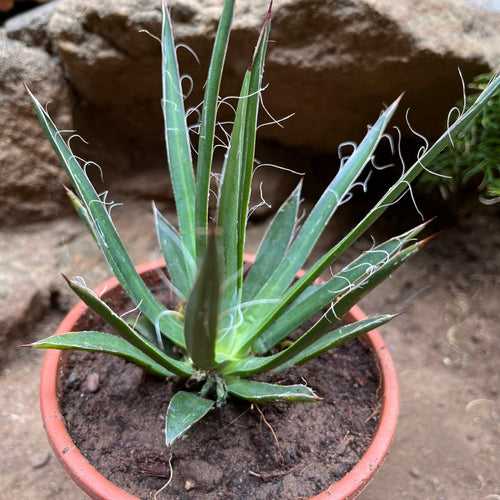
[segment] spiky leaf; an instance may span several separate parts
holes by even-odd
[[[122,318],[118,315],[103,301],[92,291],[76,283],[65,278],[68,284],[71,288],[80,298],[84,302],[97,314],[106,321],[126,340],[131,344],[156,362],[177,375],[186,377],[191,375],[193,372],[192,368],[186,363],[175,359],[167,355],[149,340],[138,333]]]
[[[205,250],[207,234],[208,214],[208,205],[210,182],[210,176],[212,168],[213,149],[218,99],[222,73],[229,39],[234,7],[234,0],[225,0],[222,14],[220,19],[212,53],[205,90],[204,101],[199,134],[198,157],[196,177],[196,211],[197,251],[198,255],[203,255]]]
[[[255,151],[257,124],[265,61],[268,45],[271,22],[271,2],[261,30],[259,38],[254,54],[250,75],[249,91],[247,101],[247,108],[245,122],[243,164],[240,186],[238,253],[238,268],[240,272],[239,287],[241,288],[243,281],[243,270],[246,229],[251,191],[254,165],[255,159]]]
[[[322,310],[338,296],[357,283],[361,278],[369,276],[399,251],[425,228],[428,223],[424,223],[411,230],[392,238],[381,244],[363,253],[346,266],[338,273],[322,285],[317,285],[313,291],[309,288],[294,301],[289,307],[264,333],[253,346],[257,353],[263,353],[269,350],[284,339],[303,323]],[[303,297],[306,292],[307,296]]]
[[[256,255],[256,259],[245,279],[243,291],[243,301],[249,301],[254,297],[265,283],[274,270],[278,267],[285,257],[294,233],[300,201],[302,183],[301,181],[289,197],[282,205],[269,225],[267,230],[262,240]]]
[[[312,402],[320,399],[313,390],[306,386],[301,384],[286,386],[242,379],[234,379],[227,382],[227,389],[229,393],[239,398],[258,403],[263,403],[279,401],[296,402]]]
[[[73,350],[100,352],[111,354],[126,359],[143,368],[150,373],[163,378],[174,375],[141,351],[122,338],[106,333],[95,331],[80,331],[49,337],[31,344],[33,348],[42,349]]]
[[[316,357],[351,340],[356,338],[363,334],[371,331],[385,324],[393,319],[396,315],[377,315],[366,319],[342,326],[326,334],[296,355],[287,362],[278,367],[275,371],[281,371],[293,366],[303,364]]]
[[[240,280],[238,248],[239,242],[239,221],[238,216],[240,204],[240,187],[244,155],[244,137],[250,77],[251,73],[247,72],[243,82],[230,141],[230,146],[224,164],[217,214],[218,225],[222,231],[225,277],[224,295],[223,299],[224,309],[230,309],[238,299]]]
[[[170,278],[176,290],[180,292],[182,299],[186,299],[192,287],[196,273],[196,264],[192,256],[185,246],[182,240],[175,229],[161,213],[153,206],[157,236]]]
[[[128,295],[152,323],[159,321],[161,330],[177,345],[182,345],[182,326],[176,317],[168,314],[167,310],[157,301],[137,272],[121,240],[102,199],[100,199],[84,170],[80,165],[76,157],[65,142],[50,117],[29,89],[27,89],[33,104],[36,115],[54,150],[57,154],[61,164],[70,178],[74,186],[80,202],[77,207],[78,213],[87,223],[91,224],[92,232],[110,268]]]
[[[216,236],[213,230],[209,236],[205,254],[199,268],[199,272],[185,308],[185,336],[187,351],[197,369],[207,370],[216,367],[215,352],[219,314],[219,301],[221,290],[221,278],[222,272],[221,263]]]
[[[155,328],[148,319],[141,315],[134,317],[128,317],[126,320],[127,324],[134,330],[157,347],[159,346],[157,335]]]
[[[165,140],[167,148],[168,165],[171,177],[180,229],[181,237],[186,247],[193,257],[196,257],[195,238],[196,234],[195,225],[195,186],[189,136],[185,113],[183,90],[181,83],[175,43],[170,15],[166,4],[166,0],[162,0],[162,106],[165,128]]]
[[[395,317],[392,315],[379,315],[368,319],[345,325],[331,331],[327,331],[323,333],[310,330],[307,335],[305,334],[285,350],[273,355],[261,357],[249,357],[239,363],[235,363],[226,367],[226,375],[235,375],[246,377],[273,369],[277,371],[281,371],[291,366],[301,364],[327,351],[376,328],[386,323]]]

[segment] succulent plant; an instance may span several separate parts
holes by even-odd
[[[74,187],[68,192],[71,202],[93,236],[116,278],[142,315],[136,322],[127,322],[92,291],[77,281],[67,281],[74,292],[113,329],[114,333],[86,331],[53,336],[33,344],[35,348],[98,351],[120,356],[161,378],[176,377],[190,381],[196,389],[178,391],[171,399],[166,414],[166,443],[170,445],[215,406],[223,404],[228,396],[255,402],[290,401],[314,402],[320,398],[304,384],[285,386],[253,380],[253,376],[270,371],[279,371],[305,362],[392,319],[393,315],[378,315],[346,325],[340,320],[349,309],[421,248],[424,242],[416,240],[425,223],[367,250],[325,282],[316,281],[386,210],[408,192],[412,181],[429,166],[443,148],[475,118],[500,84],[499,78],[494,79],[473,104],[450,128],[407,169],[365,216],[301,276],[297,276],[334,213],[349,196],[372,157],[399,102],[399,98],[385,109],[340,169],[299,228],[297,215],[301,196],[301,182],[275,214],[263,238],[252,267],[245,269],[244,252],[264,65],[271,21],[271,10],[266,14],[250,67],[244,76],[217,196],[216,222],[210,222],[208,206],[220,85],[235,1],[226,0],[218,27],[206,84],[200,122],[195,129],[199,136],[195,173],[172,26],[168,10],[163,2],[162,44],[163,108],[168,165],[176,203],[179,230],[155,209],[156,230],[171,285],[183,307],[171,311],[159,302],[136,271],[112,221],[109,204],[94,189],[79,158],[70,149],[50,117],[30,91],[36,114]],[[305,324],[305,332],[284,345],[283,341]]]

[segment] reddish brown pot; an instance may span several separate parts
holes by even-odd
[[[93,499],[104,500],[138,500],[136,497],[119,488],[99,473],[86,459],[72,441],[59,407],[57,388],[62,359],[61,351],[49,350],[45,355],[41,372],[40,397],[41,415],[52,449],[68,473],[79,487]],[[378,331],[374,330],[364,336],[375,353],[380,370],[383,396],[379,425],[371,444],[359,461],[347,475],[310,500],[338,500],[355,498],[366,486],[383,462],[388,453],[395,432],[399,410],[399,390],[397,377],[391,356]],[[87,308],[81,301],[71,310],[58,327],[57,333],[61,333],[71,331],[79,318],[87,312]],[[345,318],[349,322],[357,321],[366,317],[361,309],[355,305]],[[140,274],[164,266],[163,259],[137,267]],[[105,290],[109,291],[119,285],[115,278],[111,278],[97,288],[98,293]],[[253,263],[254,257],[248,254],[247,261]]]

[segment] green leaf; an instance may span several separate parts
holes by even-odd
[[[243,282],[244,256],[246,229],[251,192],[255,154],[256,135],[260,97],[262,90],[262,83],[264,70],[264,66],[268,43],[271,23],[271,2],[261,30],[258,42],[255,50],[250,73],[249,91],[247,101],[247,108],[245,120],[244,144],[242,169],[240,185],[239,220],[238,225],[239,229],[238,234],[238,268],[240,273],[239,282],[239,288],[241,289]]]
[[[285,257],[294,233],[300,201],[302,180],[289,197],[282,205],[269,225],[258,249],[255,262],[251,267],[245,279],[243,291],[243,301],[248,301],[254,298],[272,273],[279,265]]]
[[[196,263],[180,238],[176,230],[168,221],[157,209],[153,203],[153,210],[155,218],[155,225],[158,239],[163,256],[165,260],[166,266],[173,285],[181,293],[181,298],[185,300],[191,290],[196,274]]]
[[[335,299],[329,310],[318,321],[287,349],[271,359],[257,371],[251,374],[269,370],[287,361],[319,338],[331,329],[333,322],[338,321],[363,297],[387,278],[410,257],[416,253],[426,242],[419,242],[404,249],[390,259],[373,272],[362,276]],[[245,345],[245,350],[249,347]]]
[[[222,267],[215,233],[213,230],[209,235],[206,252],[199,269],[199,273],[192,290],[185,308],[185,335],[187,351],[197,369],[207,370],[216,367],[215,352],[219,314],[219,301],[220,295]]]
[[[175,359],[162,352],[157,346],[134,330],[125,320],[118,315],[103,301],[91,290],[71,281],[64,277],[70,287],[78,296],[87,305],[97,314],[106,321],[126,340],[135,347],[139,349],[156,362],[177,375],[186,377],[192,374],[193,370],[187,363]]]
[[[218,225],[221,229],[223,245],[225,278],[223,294],[223,310],[230,309],[235,303],[238,297],[238,289],[240,272],[239,268],[240,260],[238,256],[239,232],[239,225],[238,216],[240,199],[239,198],[243,156],[245,123],[250,79],[250,73],[247,72],[243,82],[230,141],[230,147],[224,165],[217,213]]]
[[[205,251],[207,234],[209,193],[213,156],[213,149],[217,111],[217,103],[223,68],[226,55],[234,9],[234,0],[225,0],[222,14],[220,19],[212,53],[205,90],[199,137],[197,169],[196,174],[196,205],[197,255],[203,255]]]
[[[332,329],[332,324],[341,320],[343,316],[369,292],[375,288],[386,279],[399,267],[418,251],[426,242],[418,242],[406,248],[381,265],[377,270],[367,276],[362,277],[337,298],[325,314],[310,328],[294,342],[291,346],[275,355],[264,358],[256,358],[262,360],[254,364],[247,364],[243,372],[247,376],[271,370],[287,362],[322,337]],[[245,364],[245,361],[232,363],[225,368],[225,373],[238,374]]]
[[[96,242],[97,242],[97,238],[94,232],[94,227],[87,210],[83,205],[78,197],[71,190],[64,186],[67,195],[73,207],[77,213],[80,218],[84,223]]]
[[[224,372],[226,376],[239,376],[246,377],[273,369],[276,371],[282,371],[292,366],[302,364],[317,356],[350,340],[362,334],[370,331],[386,323],[395,317],[394,315],[379,315],[347,325],[342,326],[332,331],[328,331],[314,339],[312,335],[302,337],[286,349],[278,353],[272,355],[261,357],[249,357],[244,360],[227,365]]]
[[[427,226],[426,222],[365,252],[346,266],[338,273],[324,284],[316,286],[313,292],[309,287],[277,318],[254,344],[254,350],[259,353],[263,353],[269,350],[284,339],[302,324],[333,301],[349,287],[364,277],[371,275],[375,270],[399,251]],[[304,292],[308,295],[303,298]]]
[[[165,137],[169,167],[176,205],[181,237],[186,247],[193,257],[196,257],[195,238],[196,233],[195,222],[195,186],[189,136],[185,113],[184,100],[170,15],[166,4],[166,0],[162,0],[162,88],[163,92],[162,105],[165,127]]]
[[[215,402],[185,391],[178,391],[171,399],[167,410],[165,431],[166,445],[170,446],[193,425],[204,417],[214,406]]]
[[[371,158],[382,136],[400,101],[400,97],[382,113],[376,122],[370,129],[362,141],[339,171],[316,204],[304,223],[287,254],[287,258],[277,267],[268,279],[267,283],[258,294],[257,298],[271,298],[279,296],[294,279],[297,272],[301,269],[331,218]]]
[[[78,350],[83,351],[102,352],[118,356],[136,364],[155,376],[166,377],[172,376],[173,374],[138,349],[122,338],[106,333],[95,331],[83,331],[79,332],[73,332],[55,336],[49,337],[31,344],[32,347],[39,349]]]
[[[417,243],[401,251],[368,277],[363,277],[353,287],[338,298],[324,315],[295,342],[290,347],[283,351],[264,368],[266,370],[276,367],[288,361],[330,331],[333,323],[340,320],[350,309],[354,305],[386,279],[409,258],[412,256],[422,247],[423,243]]]
[[[309,387],[300,384],[287,386],[247,380],[241,379],[230,379],[227,384],[227,388],[229,393],[239,398],[258,403],[263,403],[279,401],[296,402],[307,402],[318,401],[320,398]]]
[[[281,371],[295,365],[301,365],[318,356],[334,348],[363,334],[371,331],[385,324],[393,319],[397,315],[377,315],[366,319],[342,326],[326,334],[296,355],[287,362],[278,367],[277,371]]]
[[[159,320],[162,332],[177,345],[183,345],[182,328],[180,321],[167,310],[157,301],[135,269],[133,264],[122,242],[107,210],[75,156],[64,141],[60,133],[51,119],[34,95],[27,89],[32,101],[36,115],[54,150],[57,154],[61,164],[70,178],[80,201],[77,205],[77,211],[92,228],[92,232],[109,266],[127,294],[153,324]]]
[[[131,317],[126,319],[126,323],[134,330],[146,339],[157,347],[159,346],[157,335],[154,327],[148,319],[144,315],[140,315],[135,318]]]

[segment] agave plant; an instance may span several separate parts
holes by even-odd
[[[114,333],[83,331],[54,336],[33,344],[35,348],[68,349],[104,352],[123,357],[161,378],[177,377],[191,382],[171,398],[166,415],[166,442],[168,446],[216,406],[222,405],[228,396],[259,403],[278,401],[313,402],[320,398],[304,384],[285,386],[252,380],[255,375],[296,366],[389,321],[393,315],[378,315],[346,325],[339,321],[348,310],[422,247],[424,242],[415,240],[426,224],[421,225],[365,251],[325,282],[316,281],[371,225],[385,210],[408,192],[411,182],[431,163],[450,140],[466,128],[498,88],[500,79],[496,77],[464,114],[395,181],[370,212],[301,276],[297,276],[334,213],[348,196],[372,158],[400,99],[385,109],[338,172],[299,228],[296,220],[302,192],[300,183],[278,210],[262,240],[253,265],[245,270],[244,253],[263,74],[271,20],[270,9],[265,18],[251,63],[244,76],[218,193],[215,223],[209,220],[209,197],[220,82],[233,16],[234,0],[225,0],[214,44],[198,130],[197,163],[194,167],[172,26],[167,6],[163,3],[162,42],[163,107],[168,164],[178,214],[178,230],[154,208],[157,234],[171,284],[182,307],[170,311],[157,300],[135,269],[111,219],[108,204],[96,192],[84,169],[43,107],[30,92],[36,114],[74,187],[67,192],[76,210],[89,229],[121,286],[141,313],[140,321],[128,322],[89,289],[75,281],[67,281],[74,292],[113,329]],[[305,324],[309,326],[304,333],[284,345],[283,341]]]

